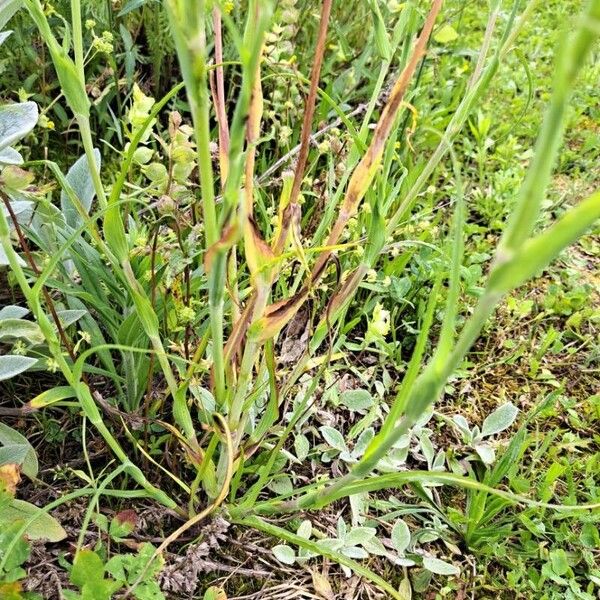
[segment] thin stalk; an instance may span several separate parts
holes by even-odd
[[[540,502],[512,492],[498,489],[480,482],[472,478],[439,471],[405,471],[370,477],[352,484],[342,490],[333,500],[338,500],[351,495],[368,493],[420,483],[425,484],[441,484],[484,493],[504,499],[513,504],[520,504],[526,506],[547,509],[570,514],[578,514],[599,509],[600,503],[592,503],[580,505],[575,505]],[[297,509],[293,502],[287,502],[281,497],[274,500],[259,503],[254,508],[254,513],[262,515],[271,515],[281,513],[295,512]],[[248,517],[239,513],[236,508],[230,511],[232,519],[236,522]],[[304,495],[313,491],[316,485],[312,484],[294,492]]]
[[[91,132],[89,115],[76,115],[76,119],[79,127],[83,145],[94,188],[99,205],[103,210],[107,205],[107,197],[101,179],[99,170],[94,157],[94,146]]]
[[[226,110],[225,101],[223,62],[222,27],[220,8],[215,4],[213,11],[213,24],[215,39],[215,43],[214,47],[216,68],[216,85],[213,96],[214,96],[215,111],[219,129],[219,157],[220,163],[221,185],[223,187],[227,178],[228,171],[229,135],[229,129]]]
[[[294,175],[293,184],[288,209],[288,219],[298,213],[298,200],[308,158],[310,146],[310,139],[315,109],[317,93],[325,49],[329,21],[331,10],[332,0],[323,0],[321,11],[318,35],[311,72],[309,93],[305,104],[299,153]],[[279,254],[282,250],[286,239],[279,239],[275,245],[275,253]]]
[[[501,62],[512,49],[514,41],[531,16],[533,9],[539,0],[531,0],[514,27],[512,25],[516,15],[512,13],[507,26],[505,38],[489,61],[478,80],[473,82],[462,99],[444,133],[443,137],[405,197],[386,224],[386,237],[394,234],[398,226],[402,222],[413,207],[420,193],[442,159],[448,152],[454,139],[462,129],[477,102],[487,90],[493,77],[498,69]],[[477,64],[485,64],[485,53],[489,48],[482,48]],[[492,11],[488,23],[495,18]]]
[[[82,28],[81,5],[80,0],[71,0],[71,22],[73,38],[73,44],[75,63],[79,78],[85,82],[84,63],[83,38]]]
[[[336,245],[349,220],[356,212],[374,177],[382,156],[385,145],[394,126],[397,115],[402,105],[402,100],[417,67],[426,52],[426,47],[438,14],[441,8],[443,0],[433,0],[431,7],[419,36],[416,41],[411,55],[404,69],[395,84],[377,125],[370,146],[352,174],[345,197],[339,212],[338,218],[329,235],[326,245],[332,246]],[[326,251],[318,259],[312,271],[311,278],[313,283],[320,277],[332,253]]]

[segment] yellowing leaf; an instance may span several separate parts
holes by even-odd
[[[252,323],[248,331],[248,335],[261,343],[276,336],[287,323],[293,318],[308,296],[308,288],[302,288],[295,296],[275,303],[267,307],[263,316]]]
[[[0,488],[4,488],[8,493],[14,496],[16,492],[16,488],[21,479],[19,467],[17,464],[6,464],[1,466],[0,467]]]
[[[12,582],[10,583],[0,583],[0,597],[4,600],[20,600],[24,597],[21,595],[22,587],[19,582]]]
[[[452,26],[447,24],[445,25],[433,36],[435,41],[441,44],[448,44],[454,41],[458,38],[458,34]]]
[[[317,595],[325,600],[335,600],[335,594],[330,583],[328,578],[324,575],[317,571],[311,571],[313,586]]]
[[[250,272],[253,278],[259,277],[264,281],[270,283],[271,279],[271,270],[269,267],[275,257],[270,247],[263,239],[256,223],[253,218],[248,216],[244,233],[245,251],[246,258]]]
[[[226,594],[222,588],[214,586],[207,589],[204,596],[204,600],[227,600]]]

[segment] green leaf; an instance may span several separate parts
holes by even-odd
[[[110,523],[109,534],[113,539],[120,539],[129,536],[134,530],[137,524],[138,518],[134,510],[130,509],[126,509],[117,513]]]
[[[399,593],[403,600],[412,600],[412,589],[410,581],[406,576],[402,581],[399,587]]]
[[[294,564],[296,556],[294,550],[290,546],[284,545],[277,545],[272,548],[273,555],[282,563],[290,565]]]
[[[73,567],[70,576],[70,581],[75,585],[81,588],[88,583],[95,584],[104,579],[104,565],[100,557],[94,552],[90,550],[84,549],[78,552],[73,563]]]
[[[454,565],[450,563],[444,561],[433,557],[423,557],[423,565],[426,569],[432,573],[440,575],[451,576],[460,574],[460,569]]]
[[[0,320],[7,319],[19,319],[25,316],[29,313],[28,309],[20,306],[12,305],[8,305],[0,309]]]
[[[495,450],[488,444],[483,443],[479,443],[474,446],[475,450],[483,463],[486,465],[492,465],[495,461]]]
[[[569,570],[569,565],[567,560],[567,556],[565,551],[561,549],[556,549],[558,550],[553,550],[550,554],[550,560],[552,567],[552,569],[556,575],[561,576],[566,575]]]
[[[28,559],[30,551],[30,546],[22,534],[19,539],[13,547],[9,556],[7,556],[4,568],[4,572],[9,572],[23,564]],[[4,555],[23,525],[23,521],[15,521],[10,523],[6,523],[0,520],[0,557]],[[0,574],[0,583],[1,581],[1,572]]]
[[[399,519],[394,525],[391,534],[391,540],[395,550],[396,550],[399,555],[403,556],[410,543],[411,539],[410,531],[407,525],[403,520]]]
[[[38,409],[46,407],[63,400],[76,397],[76,391],[70,386],[58,386],[45,391],[29,401],[28,406],[34,409]]]
[[[288,475],[279,475],[281,476],[274,477],[269,484],[269,488],[278,495],[282,495],[291,493],[294,488],[293,483],[291,479]]]
[[[225,592],[222,588],[215,586],[210,586],[206,591],[204,595],[204,600],[228,600]]]
[[[13,341],[19,339],[23,339],[34,345],[38,345],[43,343],[45,338],[38,324],[24,319],[5,319],[0,322],[0,340],[9,341]]]
[[[294,447],[296,454],[297,458],[302,461],[307,457],[310,450],[310,444],[308,438],[303,434],[297,434],[294,439]]]
[[[0,466],[11,464],[21,465],[26,457],[29,449],[27,446],[12,444],[1,446],[0,449]]]
[[[587,522],[582,525],[581,532],[579,538],[583,546],[587,548],[594,549],[600,548],[600,535],[597,528],[592,522]]]
[[[376,533],[376,529],[371,527],[353,527],[344,539],[344,544],[348,546],[352,546],[361,545],[367,543],[375,537]]]
[[[4,249],[0,244],[0,266],[7,266],[10,264],[8,258]],[[25,266],[25,262],[21,257],[17,255],[16,258],[17,261],[20,266]]]
[[[23,164],[24,160],[21,154],[13,148],[9,147],[0,150],[0,164],[5,165],[19,165]]]
[[[310,539],[312,532],[312,524],[310,520],[304,520],[298,528],[296,534],[300,537],[304,539]]]
[[[4,28],[15,12],[23,6],[23,0],[3,0],[0,3],[0,30]]]
[[[76,322],[88,313],[88,310],[78,309],[69,309],[57,311],[57,315],[63,327],[68,327]]]
[[[438,32],[433,36],[435,41],[441,44],[448,44],[456,40],[459,36],[455,29],[451,25],[447,24],[440,28]]]
[[[340,400],[349,410],[356,411],[366,410],[373,405],[374,401],[371,395],[368,391],[360,389],[350,390],[343,392],[340,396]]]
[[[348,449],[344,439],[341,433],[335,429],[329,426],[322,426],[319,430],[327,443],[332,447],[340,451],[347,451]]]
[[[496,434],[510,427],[516,418],[518,412],[518,408],[509,402],[504,404],[497,409],[486,418],[482,426],[481,436],[485,437]]]
[[[2,31],[0,34],[0,45],[1,45],[9,38],[12,33],[11,29],[7,31]],[[1,8],[0,10],[1,12]]]
[[[71,187],[75,195],[78,199],[84,211],[89,214],[90,208],[95,194],[95,190],[86,154],[83,154],[71,167],[66,176],[66,180]],[[67,224],[72,228],[76,229],[82,225],[83,219],[68,194],[63,189],[61,192],[61,209]],[[97,169],[99,170],[101,165],[101,156],[98,149],[94,149],[94,158]]]
[[[35,478],[38,473],[38,463],[37,456],[35,451],[27,439],[17,431],[5,424],[0,422],[0,443],[4,447],[21,448],[18,451],[23,457],[21,461],[16,461],[8,460],[4,461],[0,458],[0,465],[5,464],[14,463],[20,465],[24,474],[31,478]]]
[[[33,358],[16,355],[4,355],[0,357],[0,381],[2,381],[13,377],[25,371],[36,363],[38,361]]]
[[[26,534],[30,540],[46,540],[52,542],[58,542],[65,538],[67,534],[57,520],[39,508],[27,502],[21,500],[13,499],[8,505],[0,508],[0,524],[11,523],[16,520],[29,521],[33,516],[36,519],[27,527]]]
[[[0,106],[0,150],[7,148],[17,141],[26,136],[36,125],[38,118],[38,108],[36,102],[23,102],[25,103],[11,104]]]
[[[72,583],[78,586],[81,590],[81,595],[83,600],[111,600],[115,592],[121,588],[125,582],[104,577],[105,567],[103,562],[99,555],[90,550],[85,549],[78,552],[75,558],[70,578]],[[143,598],[137,593],[135,593],[136,598]]]

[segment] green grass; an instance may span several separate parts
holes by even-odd
[[[324,558],[340,566],[305,586],[344,592],[350,574],[388,596],[458,597],[593,598],[598,591],[597,384],[598,363],[597,218],[599,214],[597,2],[465,3],[422,2],[332,4],[331,16],[304,2],[254,0],[213,13],[211,3],[178,0],[113,9],[103,3],[59,3],[54,14],[35,0],[28,0],[11,22],[16,31],[1,49],[12,57],[27,57],[30,76],[16,94],[17,69],[1,73],[8,99],[33,99],[43,112],[36,128],[24,121],[18,136],[27,172],[8,166],[3,169],[0,235],[11,296],[8,318],[0,316],[0,363],[8,396],[0,470],[5,486],[0,505],[0,524],[20,509],[25,516],[0,542],[0,590],[17,598],[32,576],[21,569],[30,551],[22,536],[39,537],[43,518],[52,542],[67,537],[59,522],[15,498],[35,499],[34,485],[22,486],[18,472],[64,497],[37,503],[48,511],[80,497],[90,496],[67,554],[53,568],[73,597],[111,598],[119,590],[139,598],[159,597],[171,568],[211,537],[198,529],[225,519],[258,544],[284,586],[287,565],[320,569]],[[165,529],[152,522],[134,533],[143,544],[130,553],[124,539],[133,533],[142,504],[136,497],[171,511]],[[68,457],[83,455],[83,469],[40,472],[30,463],[36,451],[44,465],[62,444]],[[227,537],[212,543],[209,558],[249,559]],[[258,589],[235,578],[225,589],[233,596]],[[195,589],[196,597],[218,593],[203,580]],[[276,162],[299,144],[299,162]],[[25,34],[40,41],[33,53],[22,48]],[[13,418],[23,405],[36,425]],[[34,449],[18,433],[38,432]],[[315,144],[308,144],[308,131],[321,131]],[[181,68],[164,71],[162,61]]]

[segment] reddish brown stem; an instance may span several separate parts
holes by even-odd
[[[380,159],[387,141],[392,130],[404,97],[417,66],[425,54],[434,24],[444,0],[433,0],[432,5],[419,36],[416,41],[411,55],[405,67],[394,86],[375,129],[372,140],[367,151],[355,169],[350,180],[346,194],[337,219],[328,238],[326,245],[332,247],[336,245],[349,220],[356,212],[361,201],[366,193],[375,173],[375,169]],[[311,275],[313,285],[323,273],[326,265],[333,251],[328,250],[319,256]]]
[[[221,180],[221,186],[223,189],[228,173],[229,135],[229,129],[225,103],[224,80],[222,38],[221,15],[219,8],[216,5],[213,11],[213,22],[215,38],[215,42],[216,86],[213,85],[213,79],[211,76],[211,88],[218,126],[219,146],[219,153]]]
[[[305,171],[310,147],[310,140],[316,104],[316,99],[325,49],[329,21],[331,10],[332,0],[324,0],[322,5],[318,36],[311,74],[309,92],[306,100],[298,159],[295,170],[288,210],[290,216],[298,213],[296,209],[301,186]],[[286,240],[282,236],[277,241],[274,248],[275,254],[279,254],[283,249]]]

